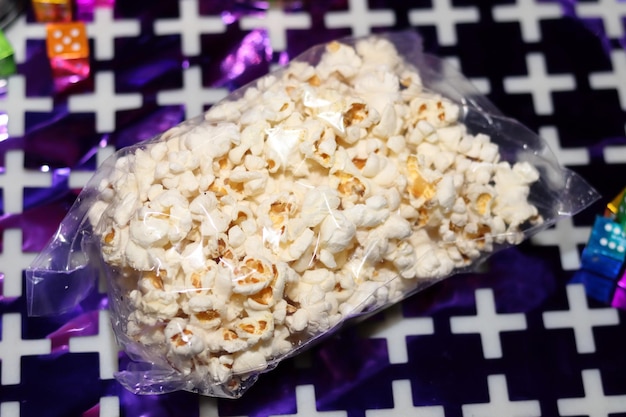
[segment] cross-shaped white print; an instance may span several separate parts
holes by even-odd
[[[204,33],[222,33],[226,31],[226,26],[220,17],[203,17],[198,14],[198,0],[182,0],[179,2],[180,12],[180,17],[177,19],[162,19],[154,21],[154,30],[156,35],[180,34],[182,37],[182,47],[183,53],[187,56],[192,56],[199,55],[201,51],[200,35]]]
[[[574,270],[579,269],[581,265],[579,251],[577,245],[587,243],[591,229],[589,226],[574,226],[572,219],[568,217],[560,220],[552,228],[542,231],[531,238],[533,244],[541,246],[559,246],[561,265],[564,270]]]
[[[412,401],[413,395],[411,391],[411,384],[409,380],[397,380],[392,382],[392,386],[394,407],[391,409],[385,409],[365,410],[365,417],[396,417],[400,416],[405,417],[445,417],[444,408],[441,406],[415,406]]]
[[[179,90],[169,91],[162,91],[157,94],[157,103],[160,105],[184,105],[186,117],[189,118],[199,115],[204,112],[204,105],[216,103],[228,95],[228,90],[224,88],[207,88],[202,85],[201,72],[199,67],[194,66],[184,70],[183,75],[183,88]]]
[[[287,29],[306,29],[311,27],[310,14],[302,12],[285,13],[282,9],[275,8],[271,8],[264,12],[262,17],[249,15],[241,18],[240,23],[241,30],[249,30],[261,27],[268,31],[272,49],[275,51],[283,51],[287,48],[286,35]]]
[[[22,136],[25,131],[25,113],[31,111],[50,112],[54,106],[51,97],[26,97],[26,89],[24,76],[16,74],[8,78],[7,83],[8,83],[4,97],[0,97],[0,112],[5,112],[8,116],[8,134],[11,136]]]
[[[276,415],[276,417],[313,417],[317,416],[328,417],[347,417],[347,411],[331,411],[321,412],[317,410],[314,387],[313,385],[300,385],[296,387],[296,394],[297,414],[282,415]]]
[[[487,380],[490,401],[489,403],[477,404],[467,404],[462,406],[463,416],[468,417],[480,416],[481,417],[500,417],[504,416],[513,417],[540,417],[541,413],[539,401],[534,400],[520,401],[511,401],[509,397],[505,375],[489,375]]]
[[[438,0],[432,2],[433,6],[432,10],[418,9],[410,10],[408,14],[408,18],[411,25],[436,25],[437,29],[437,36],[439,44],[443,46],[454,45],[457,41],[455,26],[460,23],[473,23],[479,21],[479,13],[476,7],[453,7],[450,0]]]
[[[120,417],[120,402],[118,396],[108,396],[106,397],[101,397],[99,405],[99,417]]]
[[[600,326],[619,325],[619,317],[617,311],[612,308],[605,308],[589,309],[583,284],[571,284],[567,286],[567,296],[569,304],[569,311],[559,311],[543,312],[543,318],[544,326],[548,329],[573,328],[578,353],[592,353],[596,351],[595,342],[593,332],[593,327]]]
[[[364,336],[371,338],[382,338],[386,339],[390,364],[406,363],[408,359],[406,339],[407,336],[434,334],[434,328],[432,318],[407,318],[403,317],[400,306],[396,305],[388,309],[385,313],[385,320],[378,322],[373,322],[364,328]]]
[[[105,7],[99,7],[95,9],[93,22],[86,23],[88,36],[94,40],[95,48],[95,57],[100,60],[105,60],[112,59],[114,55],[114,39],[117,37],[131,37],[140,35],[140,26],[138,21],[133,19],[113,19],[113,8]]]
[[[624,34],[623,20],[626,15],[626,3],[619,0],[598,0],[595,2],[582,2],[578,1],[574,2],[576,9],[576,14],[582,18],[601,18],[603,22],[604,28],[607,36],[611,38],[621,38]]]
[[[615,146],[604,146],[602,149],[604,162],[608,164],[621,164],[626,163],[626,146],[621,146],[617,145]]]
[[[582,377],[585,396],[580,398],[557,399],[557,405],[560,416],[577,416],[600,417],[608,417],[614,414],[621,414],[626,412],[626,395],[605,395],[603,388],[600,372],[598,369],[588,369],[582,371]]]
[[[594,73],[590,74],[589,79],[591,87],[595,89],[616,89],[617,91],[621,106],[623,110],[626,110],[626,52],[622,49],[616,49],[611,51],[610,57],[612,65],[613,71],[609,72]]]
[[[524,314],[518,313],[498,314],[496,311],[493,293],[492,289],[479,289],[475,292],[477,315],[469,317],[451,317],[451,329],[452,333],[457,334],[480,333],[482,347],[485,358],[489,359],[502,357],[502,350],[500,340],[500,333],[507,331],[525,330],[527,326]]]
[[[140,107],[142,103],[142,95],[137,93],[116,94],[113,75],[111,72],[97,72],[95,81],[94,93],[87,93],[79,95],[73,95],[69,97],[68,104],[69,111],[73,113],[79,113],[91,110],[96,113],[96,130],[100,133],[115,131],[115,115],[116,111],[135,109]]]
[[[560,5],[556,3],[541,2],[536,0],[517,0],[516,4],[508,5],[498,5],[493,7],[493,16],[495,21],[520,21],[523,39],[527,42],[535,42],[540,41],[539,20],[545,19],[558,18],[562,16],[562,11]]]
[[[573,76],[568,74],[558,75],[551,75],[547,73],[544,60],[543,55],[538,53],[531,53],[526,56],[528,71],[528,76],[513,76],[504,78],[504,88],[507,93],[531,93],[535,112],[539,115],[553,114],[553,109],[551,93],[555,91],[567,91],[575,89],[575,80]]]
[[[80,171],[72,170],[69,175],[69,189],[79,189],[83,188],[92,177],[95,173],[92,171]],[[115,148],[110,145],[108,146],[98,146],[96,156],[96,167],[98,167],[110,156],[115,152]]]
[[[324,17],[325,26],[330,29],[350,27],[353,36],[363,36],[369,34],[372,27],[379,27],[392,26],[395,21],[395,17],[392,11],[388,10],[370,10],[368,6],[367,0],[348,0],[348,11],[335,11],[326,13]]]
[[[9,402],[4,402],[0,403],[0,416],[5,417],[20,417],[20,401],[11,401]]]
[[[0,188],[2,189],[3,205],[4,214],[13,213],[21,213],[23,210],[24,192],[24,188],[50,187],[51,181],[51,177],[50,173],[45,173],[32,170],[25,170],[24,165],[24,152],[21,150],[10,150],[5,155],[5,169],[4,173],[0,174]]]
[[[21,331],[22,327],[21,320],[21,315],[18,313],[10,313],[0,316],[2,323],[2,338],[0,341],[0,360],[2,365],[1,370],[0,385],[6,385],[19,384],[21,377],[20,367],[21,363],[21,356],[45,355],[51,353],[51,344],[49,339],[31,340],[23,340],[21,337]]]
[[[199,417],[210,417],[219,416],[218,406],[216,398],[204,396],[199,396]]]
[[[14,58],[16,63],[23,63],[26,59],[26,44],[27,40],[40,40],[45,41],[46,37],[46,25],[42,24],[28,24],[26,16],[26,12],[12,23],[11,28],[5,32],[7,38],[14,51]]]
[[[488,95],[491,91],[490,82],[488,78],[472,78],[468,80],[481,94]],[[442,75],[443,79],[445,79],[447,70],[445,69],[450,68],[450,69],[454,68],[458,74],[462,72],[461,62],[457,56],[450,56],[443,59],[447,65],[443,66],[444,73]],[[454,76],[458,76],[455,73]]]
[[[589,164],[589,154],[588,149],[584,147],[578,148],[569,148],[567,149],[561,148],[557,129],[553,126],[544,126],[539,129],[539,136],[543,138],[555,155],[559,163],[566,166],[583,165]]]
[[[112,329],[108,311],[104,310],[99,310],[98,334],[89,336],[78,336],[69,338],[69,351],[74,353],[85,352],[98,352],[99,356],[99,360],[100,378],[104,380],[113,378],[114,373],[118,371],[119,367],[118,360],[118,349],[113,331]]]
[[[3,235],[3,250],[0,254],[0,271],[4,276],[2,296],[7,297],[18,297],[22,295],[22,282],[23,270],[26,269],[35,258],[36,254],[22,253],[22,233],[21,229],[5,229]]]

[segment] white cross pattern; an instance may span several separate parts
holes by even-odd
[[[545,126],[540,128],[538,133],[540,137],[542,137],[556,156],[557,160],[560,164],[568,166],[581,165],[588,165],[590,158],[588,149],[584,147],[567,149],[561,148],[557,129],[553,126]]]
[[[554,75],[547,72],[543,55],[539,53],[531,53],[526,56],[526,61],[528,69],[528,75],[524,76],[512,76],[504,78],[504,88],[507,93],[531,93],[535,112],[539,115],[548,115],[553,113],[553,107],[551,93],[557,91],[567,91],[574,90],[576,86],[575,80],[573,76],[569,74]]]
[[[521,313],[516,313],[498,314],[496,311],[494,298],[492,289],[479,289],[475,291],[477,315],[468,317],[451,317],[450,321],[452,334],[462,334],[479,333],[480,335],[484,357],[488,359],[498,358],[502,357],[502,349],[500,339],[500,333],[507,331],[519,331],[527,329],[525,315]]]
[[[611,38],[621,38],[624,34],[623,20],[626,16],[626,3],[620,0],[598,0],[595,2],[574,2],[576,9],[576,14],[582,18],[601,18],[607,36]]]
[[[607,417],[610,415],[626,412],[626,395],[605,395],[602,384],[600,371],[597,369],[588,369],[582,371],[582,378],[585,396],[581,398],[557,399],[557,405],[560,416],[577,416],[600,417]]]
[[[0,416],[5,417],[20,417],[20,401],[12,401],[0,403]]]
[[[99,407],[99,417],[120,417],[120,402],[118,396],[108,396],[106,397],[101,397]]]
[[[415,406],[412,400],[413,396],[411,390],[411,384],[409,380],[397,380],[392,382],[392,386],[394,406],[392,409],[385,409],[365,410],[365,417],[396,417],[400,416],[405,417],[445,417],[444,408],[441,406]]]
[[[626,146],[621,146],[617,145],[615,146],[604,146],[602,150],[603,152],[603,158],[605,163],[610,164],[621,164],[626,163]]]
[[[535,0],[517,0],[516,4],[508,5],[498,5],[493,7],[493,16],[495,21],[503,22],[510,21],[519,21],[521,25],[522,36],[525,42],[536,42],[540,40],[539,20],[545,19],[560,18],[562,14],[561,6],[557,3],[542,2]]]
[[[626,110],[626,83],[623,81],[626,80],[626,52],[622,49],[611,51],[610,57],[613,71],[609,72],[592,73],[589,77],[591,87],[595,89],[616,89],[622,109]]]
[[[612,308],[605,308],[589,309],[583,284],[571,284],[566,287],[569,306],[569,311],[552,311],[543,313],[543,321],[546,329],[552,329],[573,328],[578,353],[592,353],[596,350],[593,332],[593,327],[619,325],[619,316],[616,310]]]
[[[450,46],[456,44],[457,40],[455,26],[461,23],[474,23],[479,21],[479,13],[477,8],[473,7],[453,7],[450,0],[438,0],[432,2],[433,5],[431,10],[421,9],[410,10],[408,14],[408,18],[411,25],[436,25],[437,29],[437,37],[440,45],[445,46]]]
[[[24,152],[21,150],[10,150],[5,155],[5,172],[0,175],[0,188],[2,189],[3,203],[3,210],[5,214],[14,213],[21,213],[23,210],[24,194],[24,188],[50,187],[51,183],[51,174],[30,170],[25,170],[24,165]]]
[[[100,378],[104,380],[113,378],[114,374],[119,369],[118,358],[118,349],[107,310],[99,310],[98,334],[89,336],[78,336],[69,338],[69,351],[74,353],[87,352],[97,352],[99,355],[99,360]]]
[[[200,68],[195,66],[184,69],[183,76],[183,88],[179,90],[159,92],[157,96],[157,103],[160,105],[178,105],[183,104],[185,108],[186,119],[197,116],[204,112],[204,105],[209,104],[214,104],[227,96],[228,90],[224,88],[207,88],[202,85],[201,72]]]
[[[257,28],[265,28],[268,32],[273,51],[283,51],[287,48],[286,35],[287,29],[306,29],[311,27],[310,14],[302,12],[286,13],[281,9],[275,8],[271,8],[264,12],[263,17],[251,16],[246,16],[240,19],[240,26],[242,30],[251,30]]]
[[[105,7],[99,7],[95,9],[93,22],[87,23],[87,34],[94,40],[95,48],[95,57],[100,60],[106,60],[114,58],[114,39],[117,37],[131,37],[140,35],[140,26],[138,21],[134,19],[113,19],[113,8]]]
[[[392,26],[395,22],[395,16],[391,10],[370,10],[368,6],[367,0],[348,0],[348,11],[339,11],[327,12],[324,17],[325,26],[330,29],[351,27],[352,36],[363,36],[370,33],[372,27],[379,27]]]
[[[585,244],[588,240],[591,230],[589,226],[574,226],[572,219],[568,217],[559,220],[554,227],[542,231],[531,238],[531,242],[536,245],[543,246],[558,246],[560,254],[561,265],[564,270],[575,270],[579,269],[581,265],[578,245]]]
[[[212,417],[219,416],[218,406],[217,403],[217,399],[212,397],[203,396],[199,396],[199,417]]]
[[[281,414],[280,417],[313,417],[317,416],[328,417],[347,417],[347,411],[331,411],[321,412],[317,410],[314,387],[313,385],[300,385],[295,388],[296,394],[297,413],[287,415]]]
[[[40,40],[45,41],[46,37],[46,25],[42,24],[38,24],[34,25],[27,22],[26,13],[23,13],[19,18],[14,21],[5,33],[6,37],[13,49],[14,53],[14,59],[17,64],[25,62],[26,58],[26,44],[27,40]]]
[[[619,164],[626,163],[626,146],[618,145],[607,145],[602,148],[604,162],[608,164]],[[624,125],[624,132],[626,132],[626,122]]]
[[[510,401],[505,375],[490,375],[487,379],[490,402],[481,404],[467,404],[462,406],[463,417],[472,417],[476,416],[485,417],[500,417],[504,416],[513,417],[541,417],[540,402],[535,400],[517,401]]]
[[[488,78],[472,78],[468,79],[475,89],[476,88],[482,95],[488,95],[491,91],[490,82]],[[447,65],[443,67],[445,71],[447,67],[454,67],[457,71],[462,73],[461,63],[458,57],[454,56],[450,56],[443,58]],[[444,74],[442,74],[442,78],[445,79],[446,75],[444,71]],[[455,77],[458,74],[454,74]]]
[[[5,229],[3,235],[3,250],[0,256],[0,271],[4,276],[2,296],[7,297],[20,297],[22,294],[22,273],[30,264],[36,258],[36,253],[28,254],[22,252],[22,233],[21,229]]]
[[[51,351],[51,344],[49,339],[25,340],[21,338],[21,332],[22,328],[21,321],[21,314],[17,313],[8,313],[0,316],[2,323],[2,338],[0,341],[0,360],[2,364],[2,369],[0,379],[0,385],[6,385],[19,384],[21,379],[21,374],[20,370],[21,364],[21,358],[25,356],[42,355],[48,355]]]
[[[373,338],[386,338],[390,364],[406,363],[408,359],[406,339],[407,336],[434,334],[434,327],[432,318],[426,317],[409,318],[403,316],[399,305],[396,305],[385,311],[385,320],[380,322],[373,322],[364,328],[366,337]]]
[[[9,136],[22,136],[25,131],[25,113],[34,111],[49,112],[53,109],[53,103],[51,97],[27,97],[26,92],[25,79],[23,75],[15,74],[8,78],[5,96],[0,98],[0,112],[5,112],[8,116],[8,123],[7,127]]]
[[[83,171],[71,170],[69,176],[69,189],[82,189],[93,176],[94,172],[92,171]],[[96,167],[98,167],[110,156],[115,152],[115,148],[110,145],[108,146],[98,146],[96,153]]]
[[[204,33],[225,33],[226,26],[220,17],[202,17],[198,12],[198,0],[183,0],[179,2],[180,12],[180,17],[177,19],[162,19],[154,21],[154,30],[156,35],[180,34],[182,38],[182,47],[183,53],[187,56],[193,56],[201,54],[200,35]]]
[[[70,96],[68,100],[68,108],[71,113],[82,113],[90,110],[96,113],[96,130],[100,133],[115,131],[115,115],[116,111],[136,109],[142,106],[142,96],[138,93],[116,94],[114,82],[113,73],[109,72],[97,72],[95,79],[94,93],[88,93]]]

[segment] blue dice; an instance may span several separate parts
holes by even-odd
[[[588,242],[582,254],[582,268],[596,273],[609,278],[616,279],[620,273],[622,265],[626,257],[626,235],[621,225],[613,220],[602,216],[597,216]]]
[[[586,246],[582,251],[581,262],[581,267],[571,278],[570,283],[576,283],[584,285],[586,294],[591,298],[614,307],[626,310],[626,188],[624,188],[619,195],[606,205],[605,216],[596,216],[592,230]]]
[[[576,272],[570,281],[573,284],[583,284],[586,293],[589,297],[606,304],[612,303],[616,286],[615,281],[583,269]]]

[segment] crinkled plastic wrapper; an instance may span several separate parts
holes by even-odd
[[[55,314],[71,309],[88,293],[100,273],[107,277],[113,328],[121,346],[135,363],[115,376],[130,391],[145,394],[185,390],[218,397],[239,398],[263,373],[355,318],[377,311],[455,273],[472,270],[488,256],[582,210],[599,196],[580,176],[559,166],[542,139],[515,121],[503,116],[459,74],[422,51],[419,36],[409,32],[345,39],[312,48],[285,67],[237,91],[199,117],[182,124],[149,141],[119,151],[100,167],[64,220],[53,239],[27,272],[30,314]]]

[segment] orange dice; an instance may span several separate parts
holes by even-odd
[[[82,58],[87,58],[89,55],[89,47],[85,24],[81,22],[72,22],[68,23],[63,23],[49,24],[47,27],[47,53],[50,58],[63,58],[67,59]]]
[[[69,22],[65,23],[50,23],[47,27],[46,45],[56,92],[61,92],[74,91],[89,84],[90,69],[89,46],[85,24],[81,22]]]
[[[72,0],[32,0],[33,9],[35,18],[38,22],[68,22],[72,20]]]

